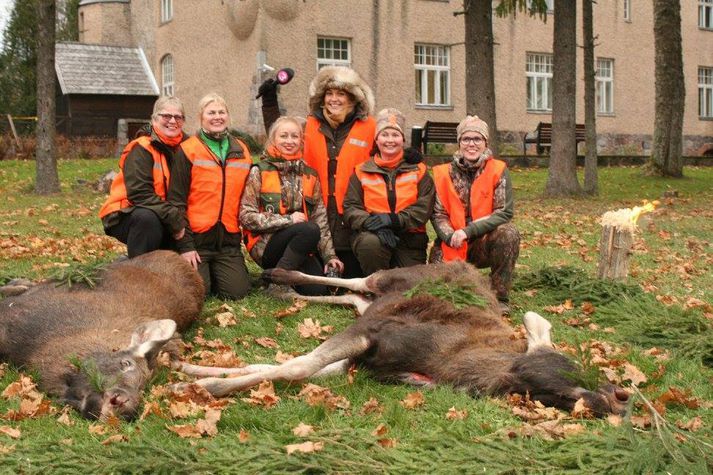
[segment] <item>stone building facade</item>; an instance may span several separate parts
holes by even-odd
[[[464,17],[453,13],[463,10],[463,0],[83,0],[80,5],[80,42],[142,47],[163,94],[175,94],[186,103],[189,129],[197,127],[197,101],[207,92],[216,92],[226,97],[234,126],[254,134],[263,133],[258,100],[253,99],[260,81],[274,73],[269,68],[292,67],[297,75],[280,93],[281,104],[288,114],[306,115],[308,83],[322,64],[346,64],[360,72],[374,89],[377,108],[396,107],[405,113],[408,127],[432,121],[457,121],[465,115]],[[600,153],[646,154],[650,149],[654,120],[654,64],[653,9],[651,1],[605,0],[594,5],[598,104],[597,125]],[[494,20],[496,93],[498,126],[505,143],[502,152],[521,153],[524,134],[535,129],[539,122],[551,122],[552,12],[546,22],[523,14]],[[684,123],[684,154],[689,155],[713,154],[713,0],[684,0],[681,5],[686,103]],[[578,123],[584,122],[582,50],[578,47]],[[580,23],[578,44],[582,45]]]

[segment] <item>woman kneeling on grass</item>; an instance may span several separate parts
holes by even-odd
[[[254,261],[264,268],[280,268],[299,271],[312,275],[321,275],[331,267],[342,273],[344,265],[337,257],[333,245],[325,208],[321,196],[320,184],[316,171],[303,162],[303,133],[301,121],[294,117],[279,117],[270,129],[266,146],[261,161],[251,169],[241,202],[239,218],[245,234],[247,248]],[[321,285],[296,286],[297,291],[306,295],[320,295],[328,293],[328,289]]]

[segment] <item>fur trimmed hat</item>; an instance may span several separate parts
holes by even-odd
[[[338,89],[346,91],[354,97],[355,103],[355,108],[360,118],[364,118],[373,113],[374,103],[374,97],[371,89],[355,70],[341,66],[330,66],[321,68],[310,84],[309,89],[309,104],[310,112],[314,113],[322,109],[324,97],[328,89]]]
[[[465,132],[471,131],[480,133],[486,141],[489,141],[489,128],[487,123],[481,119],[476,115],[472,116],[468,115],[458,124],[457,129],[457,138],[459,142],[461,137]]]
[[[385,108],[378,112],[376,116],[376,129],[375,136],[378,136],[380,132],[388,128],[394,129],[401,133],[401,135],[405,137],[404,131],[405,121],[404,115],[398,110],[394,108]]]

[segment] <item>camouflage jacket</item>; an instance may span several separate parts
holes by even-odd
[[[507,167],[503,172],[494,190],[493,205],[493,210],[491,214],[473,221],[468,217],[466,226],[464,230],[469,239],[483,236],[497,227],[512,220],[514,213],[514,201],[511,181]],[[483,171],[486,161],[493,158],[490,151],[486,150],[472,167],[456,153],[450,167],[450,176],[456,191],[465,207],[469,209],[470,195],[470,188],[473,182]],[[455,231],[450,223],[449,216],[437,194],[431,221],[437,235],[440,240],[448,243],[451,236]]]
[[[250,252],[252,259],[261,266],[266,245],[273,233],[286,228],[292,224],[290,214],[296,211],[303,212],[302,175],[306,166],[302,160],[287,161],[280,158],[275,158],[264,153],[262,159],[270,162],[278,171],[280,178],[282,201],[286,214],[282,215],[278,212],[266,211],[261,209],[261,200],[260,193],[262,181],[259,167],[253,166],[247,179],[240,206],[239,218],[242,228],[255,234],[260,234],[261,238],[253,247]],[[321,236],[318,246],[319,253],[324,262],[336,257],[326,214],[326,209],[321,198],[321,189],[318,179],[314,189],[314,199],[308,219],[319,226]]]

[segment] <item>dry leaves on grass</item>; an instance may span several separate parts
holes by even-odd
[[[74,421],[70,418],[70,412],[72,411],[71,407],[67,406],[64,406],[59,417],[57,418],[57,422],[61,424],[69,426],[73,426],[74,425]]]
[[[566,311],[574,309],[574,305],[571,299],[567,299],[564,303],[556,306],[550,306],[544,307],[545,311],[556,314],[561,314]]]
[[[214,436],[218,433],[217,424],[221,416],[221,411],[216,409],[206,409],[204,418],[197,421],[193,424],[166,426],[167,429],[175,433],[182,438],[200,438],[205,435],[210,437]]]
[[[371,435],[376,437],[380,437],[388,433],[388,428],[384,423],[380,423],[371,433]]]
[[[701,406],[701,402],[698,398],[692,397],[689,390],[682,390],[675,387],[669,387],[669,389],[657,398],[656,401],[664,405],[679,404],[691,409],[697,409]]]
[[[263,347],[268,348],[278,348],[279,346],[277,342],[273,338],[265,337],[259,337],[261,338],[256,338],[254,339],[255,343]]]
[[[20,374],[18,380],[8,385],[2,393],[2,397],[6,399],[20,399],[19,410],[9,409],[2,417],[2,419],[16,421],[33,418],[55,413],[56,409],[52,407],[50,401],[44,398],[42,394],[36,389],[36,385],[29,376]]]
[[[377,414],[381,414],[383,411],[383,406],[381,406],[377,399],[372,397],[361,406],[360,413],[362,415],[373,414],[373,413]]]
[[[324,442],[314,442],[308,441],[298,444],[290,444],[285,446],[288,455],[292,454],[296,452],[305,453],[310,453],[319,451],[323,450],[324,446]]]
[[[302,400],[310,406],[323,406],[330,410],[340,409],[347,410],[350,408],[350,402],[343,396],[333,394],[329,388],[319,386],[311,383],[306,383],[296,397]]]
[[[230,311],[225,312],[216,313],[215,318],[219,327],[223,328],[237,325],[237,320],[235,315]]]
[[[509,438],[538,436],[546,440],[553,440],[562,439],[582,433],[584,430],[584,426],[577,423],[564,423],[560,420],[548,420],[534,425],[526,424],[518,427],[503,429]]]
[[[11,453],[15,450],[16,446],[15,444],[14,444],[10,446],[5,446],[1,444],[0,445],[0,455],[5,455]]]
[[[126,435],[122,434],[117,434],[110,436],[101,442],[101,445],[108,445],[119,442],[128,442],[128,438]]]
[[[409,410],[414,409],[421,406],[425,404],[425,398],[421,392],[415,392],[407,394],[404,399],[399,402],[405,409]]]
[[[274,389],[274,384],[270,381],[263,381],[258,387],[257,389],[250,389],[250,397],[246,398],[241,398],[241,400],[253,406],[261,406],[268,409],[276,405],[280,401],[280,397],[275,394]]]
[[[311,318],[307,318],[303,320],[303,322],[299,323],[297,329],[300,337],[305,339],[310,338],[315,338],[320,340],[324,340],[329,337],[326,335],[322,335],[322,332],[329,333],[333,331],[333,326],[321,326],[319,320],[312,320]]]
[[[589,419],[593,419],[594,415],[593,411],[587,406],[583,398],[579,398],[575,403],[573,410],[571,411],[571,415],[576,418]]]
[[[463,420],[468,417],[468,409],[458,410],[453,406],[453,407],[449,408],[445,416],[447,420]]]
[[[626,362],[622,365],[624,370],[622,376],[622,381],[631,381],[631,383],[637,386],[648,381],[646,375],[636,367],[630,363]]]
[[[651,348],[642,352],[646,355],[654,357],[657,361],[666,361],[670,359],[670,353],[664,349],[660,349],[656,347]]]
[[[312,425],[308,425],[301,422],[292,430],[293,434],[299,437],[305,437],[314,433],[314,428]]]
[[[285,353],[281,351],[278,351],[275,356],[274,360],[279,363],[283,363],[294,358],[296,356],[294,355],[289,353]]]
[[[680,421],[676,421],[676,426],[683,430],[686,430],[691,432],[695,432],[699,430],[703,427],[703,422],[700,416],[696,416],[691,419],[687,422]]]
[[[276,318],[283,318],[298,313],[309,303],[305,300],[299,299],[295,299],[290,307],[281,310],[276,312],[275,315]]]
[[[14,439],[18,439],[21,437],[21,433],[20,429],[15,428],[8,426],[0,426],[0,434],[3,434],[9,437]]]
[[[241,428],[239,433],[238,436],[238,441],[241,443],[247,443],[251,437],[249,432],[244,429]]]
[[[506,400],[511,407],[513,414],[526,421],[556,420],[561,418],[561,414],[556,408],[550,407],[546,407],[539,401],[533,401],[527,396],[524,397],[515,393],[509,395]]]

